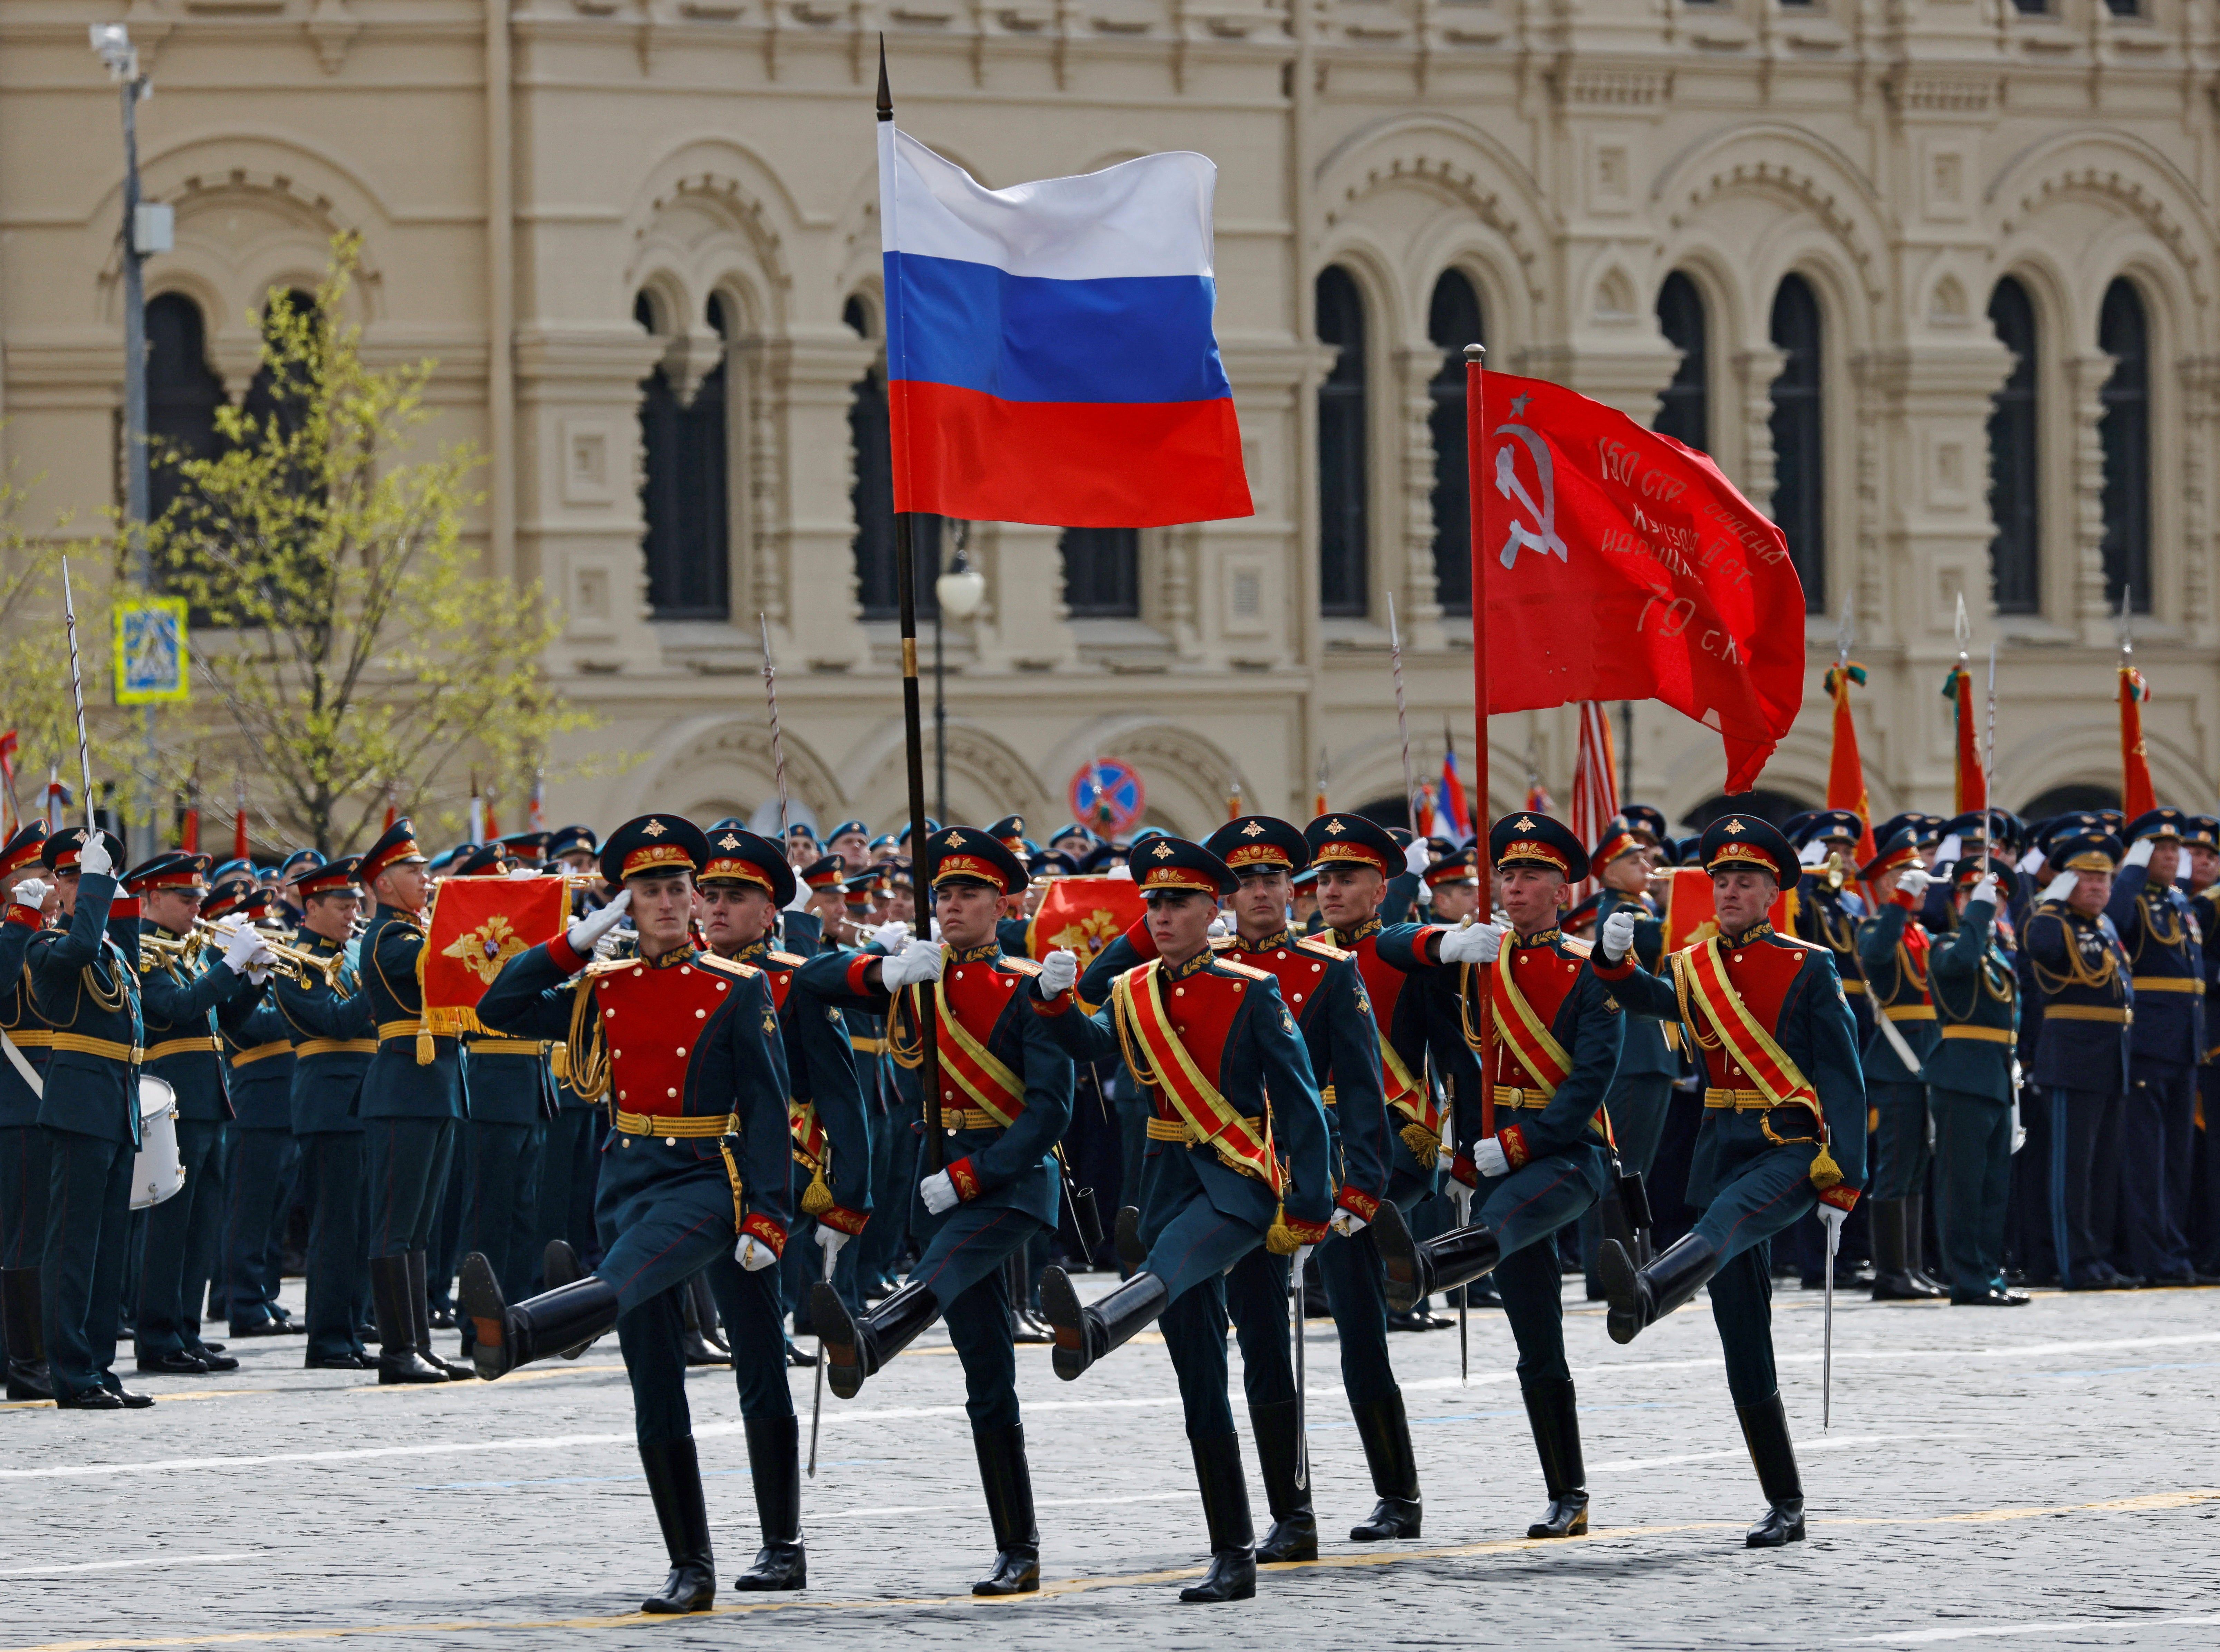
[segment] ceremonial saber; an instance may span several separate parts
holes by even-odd
[[[789,801],[783,759],[781,728],[776,698],[776,672],[768,630],[767,614],[759,613],[763,657],[762,673],[766,687],[776,782],[778,793],[782,852],[788,849],[787,837],[790,827]]]
[[[1394,597],[1392,592],[1387,595],[1391,638],[1391,661],[1401,750],[1402,772],[1408,825],[1414,837],[1418,835],[1416,798],[1411,762],[1400,639]]]
[[[808,1474],[813,1480],[817,1473],[820,1432],[826,1354],[822,1332],[819,1335],[814,1389]],[[825,1245],[821,1280],[828,1287],[832,1286],[838,1251],[832,1247]],[[826,1144],[826,1162],[829,1163],[830,1141]]]
[[[1295,1484],[1298,1489],[1308,1489],[1310,1483],[1306,1431],[1306,1392],[1305,1352],[1306,1332],[1306,1314],[1305,1275],[1311,1246],[1300,1246],[1293,1259],[1293,1309],[1294,1317],[1294,1364],[1297,1412]]]
[[[1996,822],[1993,809],[1993,770],[1996,708],[1996,681],[1997,643],[1992,636],[1989,651],[1984,749],[1984,839],[1983,876],[1991,875]]]
[[[65,590],[65,622],[69,645],[72,681],[88,841],[96,828],[93,797],[73,604],[67,557],[61,557],[61,570]]]
[[[1831,1426],[1831,1346],[1836,1245],[1840,1227],[1831,1227],[1825,1232],[1826,1250],[1824,1269],[1824,1294],[1823,1312],[1823,1432]]]

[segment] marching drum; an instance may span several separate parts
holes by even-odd
[[[178,1144],[175,1090],[165,1079],[144,1075],[138,1079],[141,1141],[133,1167],[131,1209],[147,1209],[171,1197],[183,1188],[185,1175]]]

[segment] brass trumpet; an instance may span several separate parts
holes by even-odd
[[[163,963],[195,962],[211,945],[221,946],[229,938],[228,933],[207,919],[196,919],[191,930],[181,937],[152,935],[141,937],[140,967],[142,970]],[[313,978],[335,989],[337,973],[345,962],[343,954],[319,956],[271,938],[258,930],[259,938],[275,960],[274,972],[300,985],[309,985]]]

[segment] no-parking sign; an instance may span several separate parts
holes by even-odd
[[[1118,759],[1100,759],[1083,766],[1073,777],[1068,795],[1074,819],[1105,837],[1121,836],[1139,820],[1145,805],[1145,786],[1137,770]]]

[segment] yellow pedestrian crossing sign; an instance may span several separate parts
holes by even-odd
[[[189,698],[190,645],[187,602],[183,598],[162,597],[119,603],[115,611],[115,701],[120,706],[186,701]]]

